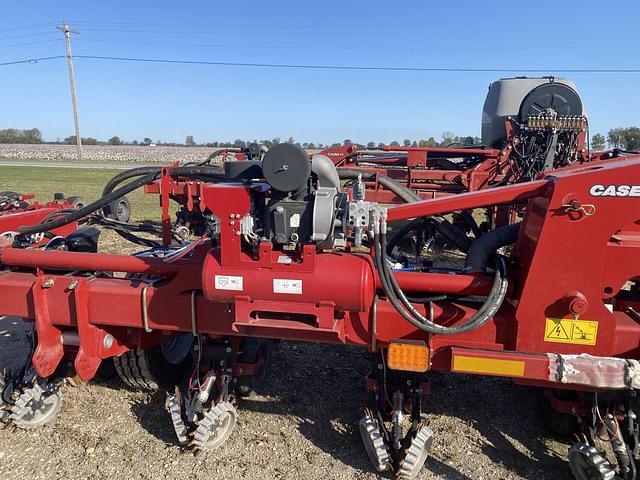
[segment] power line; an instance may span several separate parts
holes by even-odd
[[[25,46],[39,44],[57,42],[61,40],[58,38],[55,39],[45,40],[30,42],[18,43],[16,44],[0,45],[0,48],[9,48]]]
[[[569,69],[565,68],[557,69],[517,69],[495,68],[462,68],[440,67],[403,67],[369,66],[327,65],[281,64],[270,63],[202,61],[194,60],[155,59],[145,58],[121,57],[80,55],[76,55],[76,58],[147,63],[183,64],[200,65],[227,66],[296,69],[314,69],[370,71],[428,72],[479,73],[512,73],[516,72],[527,73],[545,73],[549,72],[566,73],[640,73],[640,68],[636,69]]]
[[[32,24],[7,28],[0,29],[0,33],[21,30],[19,31],[26,30],[30,30],[53,26],[56,25],[56,22],[45,22],[47,23]]]
[[[404,47],[356,46],[324,46],[302,45],[249,45],[206,43],[163,42],[128,40],[119,40],[96,38],[81,38],[80,43],[86,42],[131,45],[168,46],[237,49],[255,49],[266,50],[273,49],[323,51],[327,50],[332,51],[420,51],[428,52],[433,51],[519,51],[544,50],[548,49],[561,50],[593,49],[595,47],[582,44],[578,45],[550,46],[541,45],[528,47],[524,46],[486,47],[444,47],[432,46],[422,47],[408,46]],[[634,45],[610,45],[605,48],[630,48]]]
[[[52,56],[35,58],[13,61],[1,63],[0,62],[0,66],[14,65],[19,64],[34,64],[43,61],[48,61],[50,60],[66,58],[66,56],[60,55],[56,56]]]
[[[201,65],[243,67],[268,68],[297,69],[326,70],[377,71],[400,72],[433,72],[466,73],[585,73],[640,73],[640,68],[614,68],[604,69],[576,68],[549,68],[545,69],[539,68],[527,68],[523,69],[511,68],[469,68],[447,67],[401,67],[379,66],[323,65],[290,64],[240,62],[230,62],[195,60],[166,59],[85,55],[74,55],[75,58],[91,60],[168,64]],[[63,56],[51,56],[0,63],[0,66],[27,63],[34,63],[67,57]]]
[[[49,35],[52,33],[49,31],[43,31],[45,32],[32,33],[17,35],[6,36],[0,37],[0,41],[10,40],[24,38],[33,37],[37,37],[42,36]]]

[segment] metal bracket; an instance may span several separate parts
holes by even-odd
[[[196,296],[198,292],[196,290],[192,290],[191,295],[191,324],[192,334],[194,337],[198,335],[197,331],[197,327],[196,304]]]
[[[142,290],[141,298],[144,332],[148,333],[154,332],[149,326],[148,314],[147,297],[147,290],[155,285],[157,280],[149,282]]]
[[[34,306],[35,320],[35,328],[38,340],[37,345],[32,357],[32,363],[38,375],[42,377],[47,377],[53,374],[58,366],[64,355],[63,343],[61,330],[54,326],[51,320],[45,283],[47,282],[46,277],[40,273],[37,278],[32,287],[32,293]]]

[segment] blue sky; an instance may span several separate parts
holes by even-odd
[[[65,18],[81,34],[73,39],[74,54],[240,62],[383,66],[541,69],[580,68],[640,68],[640,1],[603,2],[592,1],[480,2],[277,1],[261,2],[69,1],[5,2],[0,20],[0,62],[64,54],[62,35],[54,25]],[[349,138],[360,143],[438,137],[446,130],[461,135],[479,135],[481,110],[488,84],[497,78],[519,74],[482,73],[382,72],[283,69],[132,63],[77,59],[76,70],[82,135],[106,139],[115,134],[125,139],[150,138],[182,142],[187,134],[199,141],[278,138],[329,143]],[[63,138],[73,133],[66,60],[60,60],[0,67],[0,128],[40,128],[47,139]],[[570,74],[580,90],[590,116],[591,132],[606,132],[610,127],[640,125],[640,74],[579,74]]]

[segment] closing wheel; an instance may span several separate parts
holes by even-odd
[[[359,428],[365,450],[369,458],[375,469],[379,472],[383,472],[389,470],[390,466],[390,457],[388,449],[386,445],[378,422],[369,415],[365,415],[359,422]]]
[[[577,480],[611,480],[615,478],[615,470],[611,464],[597,448],[581,442],[573,445],[569,448],[568,458],[572,473]]]
[[[174,394],[168,395],[165,406],[171,417],[173,427],[179,442],[182,446],[188,444],[188,430],[182,417],[182,396],[178,387],[176,386]]]
[[[397,477],[400,480],[412,480],[417,477],[428,457],[431,449],[433,438],[433,431],[423,424],[418,430],[409,447],[406,451],[404,459],[401,462]]]
[[[217,448],[224,444],[231,434],[235,426],[237,419],[237,412],[234,406],[228,402],[220,402],[209,410],[203,417],[194,433],[193,439],[190,445],[197,450],[212,450]]]
[[[126,385],[136,390],[155,391],[164,387],[173,387],[191,367],[193,360],[190,354],[194,337],[190,334],[177,335],[157,346],[146,349],[135,348],[118,357],[114,357],[114,365],[119,376]]]
[[[33,387],[26,389],[20,394],[11,407],[10,419],[16,427],[23,429],[33,429],[48,423],[52,421],[60,409],[62,404],[62,394],[59,389],[49,392],[36,383]]]
[[[10,406],[9,402],[10,394],[8,387],[9,383],[10,373],[7,369],[1,367],[0,372],[0,422],[4,422],[8,418],[10,411]],[[5,390],[7,390],[7,395],[5,395]]]

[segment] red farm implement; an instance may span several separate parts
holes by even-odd
[[[593,156],[581,152],[584,120],[573,114],[560,118],[543,105],[544,115],[536,113],[516,122],[520,138],[529,131],[528,149],[520,150],[518,171],[529,165],[528,176],[516,179],[505,171],[513,159],[481,189],[453,180],[440,190],[432,176],[415,182],[417,170],[442,175],[428,164],[430,158],[475,158],[475,166],[497,161],[504,148],[389,151],[373,161],[368,155],[338,159],[328,151],[310,157],[296,145],[282,144],[239,161],[227,161],[216,167],[207,164],[140,168],[120,173],[105,186],[102,199],[44,224],[19,227],[21,235],[36,235],[73,224],[138,188],[160,196],[162,244],[138,237],[135,225],[120,221],[118,233],[148,248],[130,256],[98,253],[96,229],[77,231],[74,242],[57,251],[10,247],[0,249],[0,315],[20,317],[34,325],[34,354],[21,371],[0,374],[2,420],[26,429],[49,422],[61,406],[61,384],[70,371],[89,381],[106,362],[112,362],[121,378],[132,388],[168,390],[167,406],[178,442],[194,450],[217,448],[231,435],[238,415],[234,400],[265,383],[275,339],[355,345],[370,352],[373,366],[365,379],[367,402],[359,427],[365,449],[376,471],[392,471],[401,479],[416,478],[428,455],[433,437],[421,400],[428,392],[430,371],[506,377],[517,383],[540,388],[558,429],[577,436],[569,452],[569,463],[577,479],[636,479],[640,372],[640,180],[640,154],[613,152]],[[488,221],[481,229],[471,212],[496,211],[509,206],[517,223]],[[608,440],[614,453],[609,461],[596,446],[596,438]],[[458,257],[450,259],[436,246],[442,239]],[[563,129],[570,118],[582,125],[578,131]],[[172,200],[180,206],[174,219],[169,213]],[[467,225],[463,228],[451,220],[462,215]],[[516,144],[516,136],[506,137],[504,145]],[[548,123],[540,130],[536,118]]]
[[[131,386],[171,385],[168,405],[178,439],[196,449],[218,447],[231,433],[237,414],[231,398],[264,381],[273,338],[357,345],[370,350],[375,365],[366,380],[370,400],[360,425],[365,447],[377,470],[395,469],[401,478],[414,478],[426,457],[432,438],[421,404],[431,370],[512,377],[516,382],[546,388],[548,401],[565,415],[581,417],[581,441],[569,451],[573,470],[596,468],[607,478],[613,468],[592,445],[594,437],[608,431],[617,450],[618,475],[630,479],[638,439],[636,425],[640,330],[640,254],[640,186],[628,181],[640,177],[640,155],[575,165],[544,174],[534,181],[425,200],[410,199],[411,191],[391,181],[387,186],[410,202],[388,208],[362,197],[368,191],[356,180],[351,190],[341,186],[341,177],[353,178],[352,172],[338,169],[321,154],[310,161],[305,153],[293,145],[274,146],[260,162],[228,162],[224,172],[209,166],[150,168],[118,175],[103,199],[87,207],[96,209],[139,186],[160,193],[166,213],[169,198],[181,204],[177,223],[163,222],[167,244],[132,256],[80,252],[5,248],[0,251],[0,314],[20,317],[34,324],[37,340],[31,362],[22,373],[5,377],[5,411],[11,422],[27,428],[46,422],[60,405],[59,378],[68,362],[85,381],[93,377],[103,361],[113,358],[118,371]],[[389,248],[398,222],[422,220],[425,230],[455,237],[466,257],[463,266],[432,268],[428,262],[416,262],[413,268],[398,267],[397,251]],[[525,205],[522,223],[494,228],[475,238],[455,233],[445,214],[506,204]],[[44,225],[20,229],[30,235],[77,220],[78,212]],[[180,228],[193,238],[180,247],[168,244]],[[136,177],[125,186],[114,190],[124,179]],[[46,405],[35,413],[32,404]]]
[[[61,194],[57,194],[54,200],[43,204],[34,200],[35,196],[31,194],[26,195],[8,191],[0,192],[0,246],[12,245],[15,241],[23,246],[39,246],[50,240],[43,234],[38,234],[34,236],[26,236],[18,234],[18,227],[25,225],[31,225],[43,222],[76,208],[84,207],[84,201],[79,197],[70,197],[66,199]],[[76,230],[77,225],[73,223],[61,227],[55,230],[46,232],[48,236],[57,235],[65,236]]]

